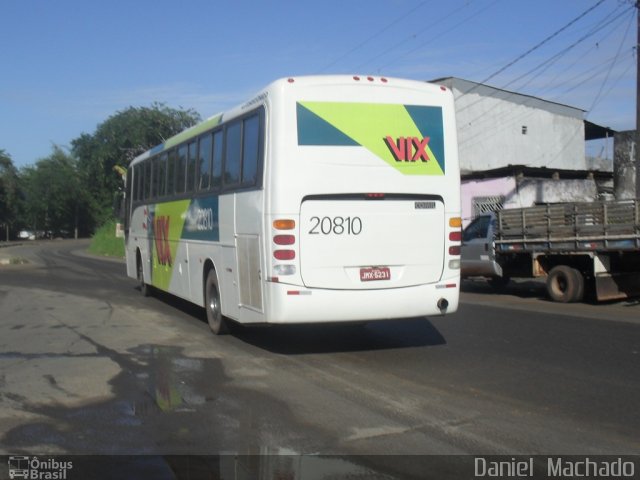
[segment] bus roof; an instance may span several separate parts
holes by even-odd
[[[249,107],[263,103],[270,93],[278,90],[286,85],[294,86],[326,86],[353,85],[354,82],[362,85],[391,86],[403,88],[438,89],[446,89],[447,87],[437,85],[422,81],[397,78],[365,75],[314,75],[310,76],[284,77],[274,81],[256,94],[250,100],[228,110],[214,115],[200,123],[173,136],[161,144],[157,145],[136,157],[131,163],[132,165],[171,148],[193,137],[212,129],[223,121],[234,117],[241,113]]]

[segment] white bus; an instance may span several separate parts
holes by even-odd
[[[444,86],[393,78],[346,76],[310,76],[277,80],[244,104],[213,117],[137,157],[128,167],[125,234],[128,276],[138,279],[146,296],[152,286],[204,307],[213,333],[224,333],[229,319],[242,324],[277,324],[323,322],[351,322],[439,315],[457,310],[460,278],[460,184],[453,96]]]

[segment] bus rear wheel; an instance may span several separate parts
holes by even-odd
[[[219,289],[216,274],[214,270],[211,270],[208,274],[205,289],[205,306],[208,323],[212,332],[216,335],[219,335],[228,333],[228,326],[222,314]]]
[[[151,291],[150,292],[151,287],[145,282],[144,278],[143,267],[141,257],[138,253],[137,262],[137,278],[140,288],[141,293],[144,297],[148,297],[150,295]]]

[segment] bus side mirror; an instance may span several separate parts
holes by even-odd
[[[113,206],[113,213],[118,222],[124,223],[125,215],[125,191],[119,191],[114,195]]]

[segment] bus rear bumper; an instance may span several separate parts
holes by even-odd
[[[270,309],[266,316],[267,323],[284,324],[337,322],[351,322],[409,318],[427,316],[442,315],[455,312],[458,307],[460,279],[456,276],[433,284],[384,290],[343,290],[309,289],[303,287],[276,283],[267,283]],[[439,307],[446,304],[446,308]]]

